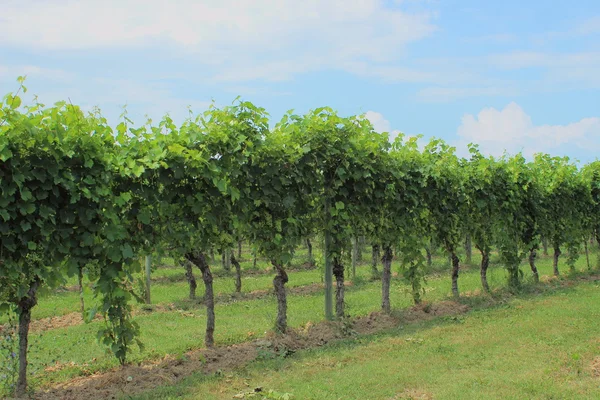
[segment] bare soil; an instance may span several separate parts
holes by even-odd
[[[258,358],[260,352],[269,351],[279,355],[283,352],[288,354],[298,350],[318,347],[334,341],[354,335],[367,335],[392,329],[404,323],[414,323],[428,320],[438,317],[462,314],[469,310],[469,306],[453,301],[444,301],[436,303],[424,303],[404,310],[393,316],[374,311],[366,316],[342,322],[333,322],[325,321],[314,324],[310,322],[299,328],[290,330],[284,335],[269,333],[266,337],[236,345],[191,351],[180,357],[169,355],[160,360],[148,361],[138,365],[131,365],[92,375],[80,377],[39,391],[33,398],[38,399],[84,399],[88,400],[105,399],[115,399],[120,396],[140,394],[164,385],[173,384],[194,373],[213,374],[217,372],[225,372],[244,366]],[[408,389],[396,395],[394,399],[431,399],[431,394],[415,389]],[[288,293],[308,294],[322,289],[321,283],[289,289]],[[592,375],[600,377],[600,357],[596,357],[590,364]],[[575,280],[596,281],[600,279],[600,274],[576,277]],[[241,296],[264,296],[271,295],[271,291],[259,291]],[[559,285],[568,286],[574,282],[559,280]],[[70,319],[74,321],[78,318],[70,315],[66,320]],[[57,366],[49,368],[63,368],[69,365]]]
[[[401,315],[401,319],[406,322],[416,322],[429,320],[441,316],[450,316],[465,313],[470,309],[467,305],[452,301],[443,301],[436,303],[424,303],[409,308],[402,311]]]
[[[596,377],[596,378],[600,377],[600,356],[596,357],[595,357],[590,364],[590,369],[592,376]]]
[[[43,318],[42,319],[32,320],[30,324],[30,332],[33,333],[43,332],[49,330],[63,328],[84,323],[84,321],[81,313],[77,312],[74,312],[63,315]],[[6,325],[0,325],[0,334],[6,329]],[[101,315],[96,315],[94,319],[98,321],[102,319]]]
[[[35,395],[35,399],[65,400],[86,398],[86,400],[109,399],[142,393],[164,385],[171,385],[194,373],[213,374],[217,372],[227,372],[246,365],[259,357],[259,352],[271,352],[275,354],[289,354],[302,349],[314,348],[354,335],[368,335],[392,329],[403,323],[430,319],[437,316],[458,314],[468,311],[468,307],[458,303],[451,301],[417,306],[403,312],[400,318],[378,312],[373,312],[366,316],[353,319],[345,323],[325,321],[314,324],[310,322],[297,329],[291,329],[284,335],[268,334],[263,338],[236,345],[191,351],[181,357],[167,356],[163,359],[138,365],[131,365],[105,372],[77,378],[40,391]],[[427,393],[412,390],[401,392],[395,399],[431,399]]]

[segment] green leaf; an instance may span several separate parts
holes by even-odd
[[[86,317],[85,322],[88,323],[94,320],[95,317],[97,313],[97,306],[93,306],[95,307],[90,308],[88,312],[86,313]]]
[[[19,96],[15,96],[11,105],[12,110],[13,109],[16,109],[20,107],[22,103],[21,98]]]
[[[141,165],[136,165],[136,166],[132,168],[132,173],[133,171],[134,176],[139,177],[145,172],[145,168],[144,166],[140,164]]]
[[[134,255],[134,253],[132,248],[127,242],[126,244],[122,246],[122,252],[123,258],[128,259],[133,257]]]
[[[10,108],[14,110],[20,107],[21,103],[21,100],[19,96],[9,94],[9,95],[6,96],[6,105],[10,107]]]
[[[122,206],[124,205],[131,200],[132,196],[130,192],[122,192],[115,200],[116,204],[120,206]]]
[[[36,250],[37,248],[37,244],[35,242],[29,241],[27,244],[29,250]]]
[[[10,220],[10,214],[4,209],[0,209],[0,215],[3,219],[5,222],[9,220]]]
[[[31,224],[27,221],[22,221],[20,225],[23,232],[26,232],[30,230],[31,228]]]
[[[21,196],[22,200],[27,201],[33,198],[33,196],[30,190],[26,189],[22,189],[24,190],[21,190]]]
[[[127,130],[127,126],[124,122],[120,122],[117,126],[116,129],[119,135],[123,135],[125,134]]]
[[[13,155],[12,151],[7,147],[5,147],[0,150],[0,160],[4,162],[5,162],[10,159]]]
[[[226,193],[227,189],[227,183],[223,180],[218,180],[216,186],[217,184],[217,188],[223,193]]]
[[[27,203],[25,204],[20,206],[19,208],[21,212],[22,215],[27,215],[31,214],[35,212],[36,208],[34,203]]]
[[[137,220],[146,225],[147,225],[151,224],[152,220],[152,214],[151,210],[147,209],[142,209],[144,210],[141,210],[137,217]]]
[[[240,199],[240,191],[236,188],[232,187],[230,188],[232,199],[234,202]]]
[[[110,260],[114,262],[120,262],[122,259],[122,250],[115,246],[112,246],[108,251],[107,255]]]

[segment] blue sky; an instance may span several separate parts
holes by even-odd
[[[289,108],[301,113],[327,104],[345,115],[365,113],[378,130],[439,137],[458,147],[459,154],[465,154],[466,143],[477,142],[487,154],[499,155],[505,149],[512,153],[521,151],[527,156],[540,151],[591,162],[600,154],[600,2],[596,0],[559,1],[379,0],[239,0],[235,1],[93,0],[3,0],[0,18],[0,94],[15,90],[17,75],[27,75],[27,85],[46,105],[65,98],[88,109],[98,105],[114,125],[124,104],[128,104],[129,116],[141,125],[146,114],[157,120],[167,111],[179,122],[188,114],[187,107],[201,113],[213,99],[219,105],[229,104],[238,95],[267,109],[275,121]]]

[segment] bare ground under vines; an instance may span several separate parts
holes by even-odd
[[[299,329],[290,329],[286,335],[269,334],[264,338],[253,341],[230,346],[198,350],[186,353],[184,357],[167,356],[160,360],[114,369],[107,372],[76,378],[72,380],[38,392],[33,398],[37,399],[64,400],[84,398],[88,400],[103,399],[115,399],[121,396],[128,396],[142,393],[163,385],[173,384],[194,373],[212,374],[218,371],[225,372],[245,365],[257,359],[260,350],[267,350],[279,354],[283,351],[289,352],[322,346],[333,341],[348,337],[349,332],[343,329],[340,322],[325,321],[315,324],[309,323]],[[413,322],[431,319],[439,316],[460,314],[468,311],[468,306],[452,301],[447,301],[424,306],[415,306],[393,316],[374,311],[366,316],[353,319],[351,325],[351,334],[368,335],[392,329],[403,323]]]
[[[266,337],[249,342],[228,346],[197,350],[186,353],[184,357],[167,355],[163,359],[143,362],[139,365],[131,365],[77,378],[51,387],[42,388],[33,398],[38,399],[77,399],[84,398],[88,400],[105,399],[114,399],[143,393],[164,385],[171,385],[195,373],[211,374],[230,371],[243,366],[257,359],[260,350],[268,350],[277,353],[282,351],[291,352],[304,349],[314,348],[354,335],[368,335],[386,331],[404,324],[411,324],[429,320],[439,317],[456,315],[468,312],[471,307],[462,303],[448,300],[435,303],[425,303],[402,310],[391,315],[375,312],[351,320],[349,329],[343,323],[325,321],[314,324],[309,322],[305,326],[295,329],[291,329],[284,335],[269,333]],[[533,288],[536,292],[550,291],[554,288],[575,286],[579,281],[600,281],[600,274],[590,274],[575,277],[574,279],[549,279]],[[495,293],[495,298],[484,295],[487,306],[493,306],[502,300],[512,297],[508,292]],[[600,370],[600,362],[595,362],[589,367],[595,371]]]

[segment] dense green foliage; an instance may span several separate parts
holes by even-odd
[[[99,338],[112,349],[116,357],[124,364],[127,352],[137,333],[137,325],[129,319],[131,294],[126,287],[137,264],[134,259],[140,235],[132,235],[127,216],[128,198],[118,189],[125,174],[119,162],[120,150],[110,128],[98,114],[93,113],[86,115],[77,107],[62,102],[48,109],[37,103],[19,112],[20,98],[9,94],[4,99],[0,132],[0,175],[2,191],[0,201],[2,206],[0,227],[1,237],[0,310],[7,311],[15,309],[19,316],[21,375],[16,389],[22,394],[26,386],[24,371],[26,367],[27,335],[31,310],[37,304],[37,293],[42,285],[53,286],[93,262],[100,267],[95,292],[103,298],[102,311],[107,321],[106,328],[99,332]]]
[[[41,286],[51,288],[84,271],[94,283],[106,324],[97,335],[123,365],[140,329],[131,318],[131,300],[135,297],[133,273],[139,271],[139,256],[161,249],[200,267],[206,289],[205,300],[208,316],[205,344],[212,345],[215,326],[212,275],[206,257],[213,248],[230,250],[241,235],[250,239],[257,250],[271,262],[277,274],[273,282],[278,301],[277,331],[287,330],[286,265],[303,239],[323,234],[326,244],[325,254],[326,312],[332,314],[332,276],[336,282],[336,316],[344,319],[344,272],[352,238],[366,236],[383,250],[382,309],[389,313],[390,269],[394,248],[417,304],[421,299],[425,260],[423,250],[432,240],[446,251],[452,263],[452,292],[458,297],[459,247],[468,234],[484,257],[495,247],[508,273],[510,288],[518,288],[521,280],[520,262],[528,252],[533,271],[535,251],[544,237],[555,251],[555,274],[562,245],[568,249],[568,265],[574,265],[581,245],[597,234],[600,180],[597,164],[590,164],[581,171],[567,159],[538,155],[530,164],[520,155],[497,159],[483,157],[473,145],[471,160],[458,158],[454,149],[437,138],[420,150],[416,138],[406,140],[402,135],[392,144],[363,117],[342,118],[329,108],[319,108],[303,116],[289,113],[271,130],[266,111],[242,100],[225,108],[212,107],[201,116],[188,118],[179,128],[167,115],[156,127],[150,123],[134,129],[126,116],[114,131],[98,111],[86,114],[72,104],[22,106],[18,94],[5,96],[0,113],[0,312],[16,311],[20,319],[21,367],[25,370],[29,320]],[[482,260],[481,282],[486,291],[485,266]],[[26,376],[21,377],[18,390],[25,391]]]

